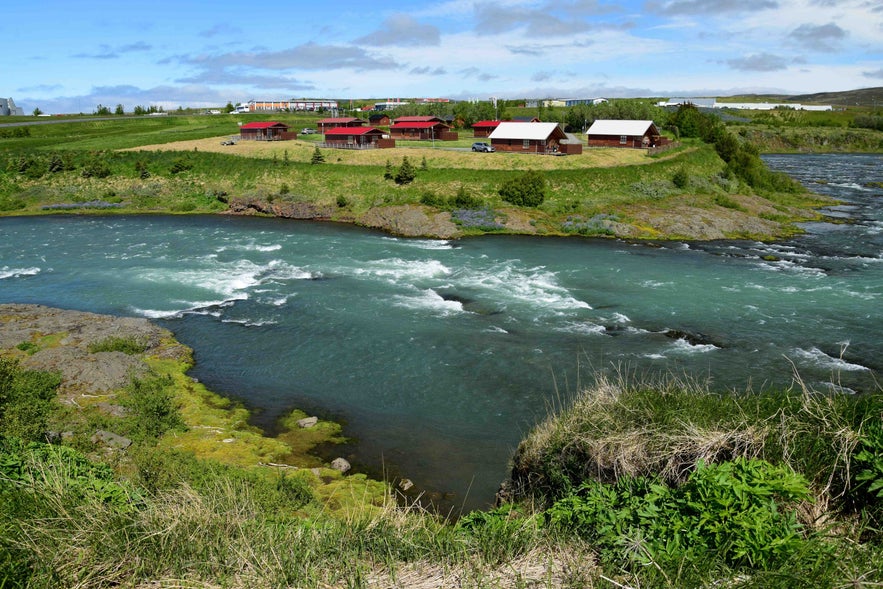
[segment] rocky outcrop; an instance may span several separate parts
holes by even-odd
[[[443,239],[457,238],[460,234],[458,226],[451,221],[450,213],[435,211],[426,207],[414,205],[397,205],[372,208],[360,217],[357,222],[367,227],[381,229],[396,235],[408,237],[425,237]]]
[[[228,200],[228,214],[247,215],[262,214],[285,218],[304,220],[330,220],[335,211],[335,207],[305,202],[268,202],[266,199],[239,197]]]
[[[24,368],[62,373],[62,391],[101,394],[126,386],[133,376],[138,377],[147,373],[149,367],[137,356],[114,351],[92,353],[89,346],[111,338],[133,338],[143,345],[146,354],[184,360],[190,357],[189,349],[173,340],[171,332],[157,326],[142,318],[118,317],[25,304],[2,304],[0,308],[0,349],[15,348],[23,344],[30,346],[28,354],[22,357],[21,364]]]

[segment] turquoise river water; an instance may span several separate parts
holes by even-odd
[[[638,375],[690,374],[719,391],[791,387],[795,372],[812,387],[859,393],[880,389],[876,379],[883,365],[883,189],[883,157],[878,155],[766,156],[767,163],[844,202],[825,211],[833,222],[806,224],[807,234],[785,242],[641,243],[602,239],[489,236],[452,241],[402,239],[350,226],[271,219],[218,216],[54,216],[0,219],[0,302],[28,302],[103,313],[151,317],[195,350],[197,364],[191,373],[214,390],[240,400],[254,411],[255,423],[270,430],[281,413],[295,407],[342,423],[354,443],[340,450],[357,468],[390,479],[409,477],[420,491],[454,508],[482,507],[491,503],[515,446],[535,423],[601,372],[622,369]]]

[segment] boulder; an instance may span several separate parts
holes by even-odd
[[[350,463],[344,458],[339,457],[334,459],[331,463],[331,468],[337,470],[342,473],[348,472],[351,468]]]
[[[94,443],[106,445],[108,447],[123,450],[128,448],[133,442],[129,439],[105,430],[97,430],[90,440]]]
[[[308,417],[300,419],[295,423],[301,428],[310,428],[314,426],[318,423],[318,418],[314,416],[310,416],[312,417]]]

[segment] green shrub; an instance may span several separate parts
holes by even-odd
[[[573,494],[555,503],[546,513],[547,525],[577,534],[598,549],[603,561],[635,567],[653,564],[666,568],[676,567],[686,558],[724,561],[728,566],[773,570],[802,547],[804,539],[794,511],[782,507],[809,497],[808,483],[800,476],[783,467],[777,467],[761,460],[738,460],[707,466],[701,463],[682,487],[670,488],[651,478],[623,478],[611,485],[595,482],[586,483]]]
[[[688,187],[689,183],[689,174],[685,168],[679,168],[672,177],[672,182],[676,187],[680,189],[684,189]]]
[[[325,159],[324,155],[320,151],[318,146],[315,146],[311,159],[310,163],[314,165],[324,163]]]
[[[87,349],[90,353],[109,352],[121,352],[130,355],[142,353],[146,350],[148,346],[144,341],[132,336],[124,336],[122,337],[112,336],[89,344]]]
[[[179,157],[174,160],[170,168],[170,174],[175,175],[187,171],[191,170],[193,168],[193,164],[190,160],[183,158]]]
[[[546,181],[544,176],[539,172],[533,170],[530,170],[518,176],[509,179],[505,181],[499,190],[499,194],[503,200],[517,206],[532,207],[537,207],[543,203],[545,199]]]
[[[52,409],[61,379],[61,374],[22,369],[16,360],[0,358],[0,435],[18,437],[28,441],[33,440],[43,440],[46,434],[49,415]]]
[[[132,412],[126,417],[127,434],[138,441],[157,439],[169,430],[176,429],[183,429],[185,425],[177,407],[173,391],[173,383],[170,378],[154,377],[142,379],[134,379],[126,389],[126,395],[120,402]]]
[[[465,187],[461,185],[452,201],[452,205],[456,208],[467,209],[475,209],[481,207],[482,203],[481,199],[467,193]]]

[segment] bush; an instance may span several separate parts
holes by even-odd
[[[679,168],[674,174],[672,178],[672,182],[677,188],[681,189],[685,189],[689,184],[689,176],[685,168]]]
[[[480,207],[482,203],[481,199],[467,193],[465,188],[461,185],[452,201],[453,207],[464,209],[475,209]]]
[[[173,175],[179,174],[179,173],[191,170],[193,167],[193,163],[188,160],[184,158],[176,158],[173,162],[170,168],[170,173]]]
[[[315,165],[320,164],[325,162],[325,157],[320,151],[318,146],[315,146],[311,159],[310,164]]]
[[[126,398],[122,400],[122,404],[131,410],[131,414],[126,418],[130,436],[141,441],[158,438],[168,431],[174,429],[183,429],[185,425],[177,407],[172,389],[173,383],[170,378],[150,377],[143,379],[133,379],[131,383],[126,390]]]
[[[60,374],[22,369],[15,360],[0,358],[0,435],[14,436],[29,441],[44,440],[47,430],[48,418],[53,406],[57,392],[62,380]]]
[[[499,193],[503,200],[517,206],[532,207],[537,207],[544,202],[546,185],[545,177],[539,172],[533,170],[530,170],[518,176],[505,181],[499,190]]]

